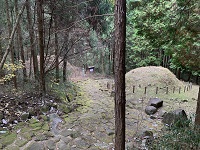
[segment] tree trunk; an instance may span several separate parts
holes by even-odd
[[[67,61],[65,56],[64,55],[63,64],[63,82],[66,82],[66,75]]]
[[[181,79],[181,72],[180,68],[177,68],[177,70],[176,75],[179,80]]]
[[[43,1],[41,0],[37,0],[37,15],[38,31],[38,36],[39,34],[38,39],[39,44],[40,56],[40,87],[42,91],[42,93],[45,93],[46,91],[45,85],[45,81],[44,62],[45,64],[44,59],[44,47],[45,49],[44,44],[44,31],[43,27],[44,23],[43,18]]]
[[[0,29],[0,60],[2,60],[3,56],[2,42],[2,36],[1,38],[2,32]],[[4,72],[3,69],[0,69],[0,79],[4,76]]]
[[[24,54],[23,41],[21,27],[19,22],[19,24],[17,29],[18,39],[19,37],[19,42],[20,54],[22,62],[24,67],[23,68],[23,78],[25,82],[27,77],[27,76],[25,64],[25,58]],[[15,5],[16,17],[18,14],[18,0],[15,0]]]
[[[59,53],[58,38],[57,32],[55,30],[55,60],[56,74],[56,82],[59,82],[59,59],[58,61],[59,56],[58,58]],[[55,28],[56,30],[57,28],[57,22],[56,18],[54,18]]]
[[[195,121],[195,125],[200,127],[200,87],[199,85],[199,90],[197,103],[196,114]]]
[[[26,0],[26,6],[27,14],[28,26],[30,41],[31,54],[33,61],[33,68],[35,79],[37,79],[38,81],[39,77],[39,73],[38,64],[37,55],[35,51],[36,50],[35,46],[34,37],[34,32],[32,20],[32,17],[30,5],[30,1],[28,0]]]
[[[10,18],[9,5],[8,0],[5,1],[6,6],[6,10],[7,22],[9,37],[10,37],[12,33],[11,34],[12,30]],[[13,44],[11,44],[10,48],[11,54],[10,52],[11,56],[11,61],[13,65],[15,64],[14,53],[14,51]],[[13,71],[14,77],[12,78],[14,85],[15,88],[17,88],[17,84],[16,71]]]
[[[195,83],[196,81],[197,86],[199,81],[199,76],[197,74],[196,78]]]
[[[17,17],[15,25],[13,28],[12,32],[9,38],[9,42],[4,55],[3,56],[3,57],[0,63],[0,71],[2,69],[6,60],[7,56],[9,53],[12,46],[13,41],[16,30],[20,19],[22,14],[25,7],[25,5],[23,5],[21,10]]]
[[[115,150],[124,150],[125,148],[125,102],[126,104],[125,95],[125,52],[126,40],[125,42],[126,36],[126,0],[116,0],[115,3],[115,58],[115,107]]]

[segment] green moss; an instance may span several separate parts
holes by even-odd
[[[31,130],[33,131],[38,131],[42,129],[41,125],[40,127],[36,127]]]
[[[30,124],[34,124],[39,122],[40,121],[35,118],[33,118],[29,120]]]
[[[67,104],[60,104],[58,108],[59,109],[65,113],[66,113],[66,114],[70,112],[70,108],[67,106],[65,105]]]
[[[41,118],[45,121],[49,121],[49,118],[45,115],[41,115]]]
[[[25,145],[27,142],[28,144],[28,140],[26,139],[17,139],[15,143],[16,143],[17,146],[21,147]]]
[[[10,145],[3,150],[20,150],[18,146],[10,146]]]
[[[33,128],[35,130],[40,128],[40,130],[43,124],[43,122],[38,121],[38,120],[34,118],[30,120],[30,122],[29,127]]]
[[[22,129],[26,128],[27,124],[27,122],[20,122],[15,126],[15,130],[21,129],[20,130],[22,131]]]
[[[31,140],[34,135],[33,131],[28,131],[30,132],[23,133],[19,135],[21,136],[25,139],[29,141]]]
[[[26,127],[23,128],[22,127],[20,132],[25,133],[25,132],[29,132],[30,130],[30,128]]]
[[[0,138],[0,142],[4,147],[13,143],[17,136],[17,134],[15,133],[11,133],[7,135],[1,139]]]
[[[45,123],[42,127],[43,130],[48,131],[50,130],[50,128],[48,124],[49,123]]]

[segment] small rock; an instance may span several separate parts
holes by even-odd
[[[153,115],[150,115],[150,119],[157,119],[157,117]]]
[[[162,118],[166,112],[165,110],[159,109],[158,114],[158,118]]]
[[[107,134],[110,136],[114,134],[116,132],[114,130],[107,128],[109,129],[106,129]]]
[[[21,119],[21,120],[26,121],[29,117],[30,114],[25,112],[23,114],[22,112]]]
[[[129,142],[125,144],[125,150],[137,150],[139,148],[136,148],[133,142]]]
[[[68,149],[69,148],[65,142],[61,140],[61,142],[60,140],[57,144],[57,148],[61,150]]]
[[[182,103],[187,102],[189,101],[185,99],[181,101],[184,102]]]
[[[47,148],[50,150],[52,150],[56,149],[56,141],[52,140],[47,140],[49,141],[45,141],[47,142],[45,143]]]
[[[153,107],[159,108],[163,106],[163,101],[158,98],[150,98],[149,103],[150,106],[155,106]]]
[[[8,121],[4,119],[2,119],[2,123],[4,124],[8,124]]]
[[[29,150],[44,150],[44,148],[43,144],[37,142],[36,144],[36,142],[32,144],[26,149]]]
[[[149,115],[155,114],[157,112],[157,108],[153,106],[146,106],[145,111],[146,114]]]
[[[0,131],[0,134],[4,134],[8,132],[6,131]]]
[[[142,134],[142,137],[150,136],[153,137],[153,132],[151,131],[146,130],[146,132],[145,130]]]

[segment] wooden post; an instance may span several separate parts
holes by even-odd
[[[173,87],[173,94],[175,91],[175,87]]]
[[[147,91],[147,87],[145,87],[145,91],[144,93],[145,95]]]
[[[187,91],[189,91],[189,85],[187,85]]]
[[[185,85],[184,88],[184,92],[185,94],[186,87]]]
[[[179,89],[179,93],[180,95],[181,88],[180,86]]]
[[[133,93],[135,93],[135,86],[133,86]]]
[[[156,87],[156,94],[158,94],[158,87]]]
[[[166,94],[168,94],[168,86],[166,89]]]

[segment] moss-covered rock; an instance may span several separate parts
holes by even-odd
[[[28,140],[26,139],[19,138],[21,139],[18,138],[15,143],[17,146],[21,147],[25,145],[27,142],[28,144]]]
[[[50,124],[46,123],[42,126],[42,130],[47,131],[51,130],[50,129],[49,125]]]
[[[35,131],[36,130],[40,130],[42,128],[43,124],[44,123],[34,118],[30,120],[30,122],[29,127],[30,127]]]
[[[4,146],[2,147],[6,147],[8,145],[12,144],[17,137],[17,134],[15,133],[11,133],[5,136],[0,139],[0,143]]]
[[[49,121],[49,117],[45,115],[40,115],[41,118],[45,121]]]
[[[45,132],[41,134],[39,134],[35,137],[35,141],[42,141],[47,140],[52,137],[55,136],[49,132]]]
[[[40,121],[35,118],[33,118],[29,120],[30,125],[31,124],[34,124],[39,122]]]
[[[3,149],[5,150],[19,150],[21,149],[17,146],[10,145],[7,147]]]
[[[32,138],[33,137],[36,135],[32,132],[34,131],[28,131],[30,132],[21,133],[20,136],[28,141],[30,141]]]

